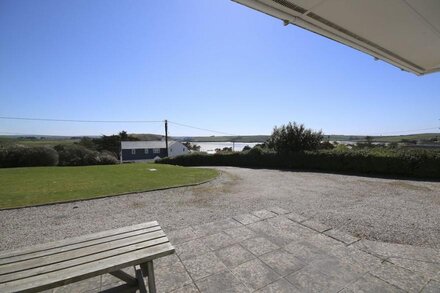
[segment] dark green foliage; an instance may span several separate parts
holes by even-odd
[[[321,143],[320,142],[319,149],[333,149],[336,147],[333,144],[328,141],[325,141]]]
[[[285,155],[294,152],[309,150],[317,150],[323,138],[322,131],[316,132],[310,129],[306,129],[303,124],[292,123],[290,121],[287,125],[283,125],[280,127],[275,127],[272,134],[266,143],[269,148],[273,149],[280,154]]]
[[[99,160],[99,153],[95,151],[89,149],[80,145],[58,145],[53,148],[58,152],[59,156],[59,166],[77,166],[94,165],[98,164]]]
[[[193,144],[190,142],[183,142],[182,144],[188,148],[188,150],[192,151],[196,151],[196,152],[200,151],[201,146],[194,144]]]
[[[160,160],[159,163],[182,165],[183,166],[227,166],[290,169],[312,170],[329,172],[382,175],[427,178],[433,178],[440,179],[440,152],[436,151],[418,150],[397,150],[382,148],[378,148],[351,150],[344,148],[336,148],[332,150],[309,151],[284,154],[278,154],[274,152],[267,152],[260,148],[253,148],[250,152],[230,153],[221,153],[212,155],[200,154],[194,154],[176,157],[171,159],[167,158]]]
[[[116,157],[112,154],[104,151],[100,154],[99,155],[99,165],[110,165],[119,163]]]
[[[248,145],[247,145],[243,147],[242,151],[247,151],[251,150],[251,147]]]
[[[136,137],[129,135],[128,135],[126,131],[122,131],[117,135],[112,135],[108,136],[104,135],[102,137],[93,139],[92,140],[94,147],[90,147],[86,145],[83,145],[88,148],[100,151],[100,152],[105,151],[111,152],[115,157],[119,158],[121,149],[121,141],[138,141],[140,140]]]
[[[97,145],[95,144],[94,140],[88,137],[82,137],[78,143],[76,143],[91,150],[95,150],[97,149]]]
[[[73,144],[75,145],[58,145],[54,147],[59,155],[59,166],[76,166],[97,165],[101,165],[114,164],[118,163],[116,157],[109,152],[105,152],[101,153],[86,148],[80,145]]]
[[[21,167],[44,166],[53,166],[57,165],[58,161],[58,156],[57,152],[53,149],[48,147],[40,146],[33,147],[15,146],[11,146],[0,149],[0,167]]]

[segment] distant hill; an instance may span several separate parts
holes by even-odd
[[[197,142],[232,142],[230,141],[239,142],[262,142],[266,141],[269,137],[268,135],[246,135],[242,136],[207,136],[185,137],[175,137],[176,140],[184,141]]]
[[[67,144],[79,141],[84,136],[61,136],[39,135],[19,135],[0,135],[0,145],[13,144],[25,144],[46,145]],[[250,142],[263,143],[269,138],[269,135],[244,135],[242,136],[204,136],[170,137],[170,140],[187,141],[196,143],[199,142],[235,142],[252,143]],[[420,140],[426,140],[424,141],[435,140],[440,141],[440,133],[424,133],[420,134],[415,134],[391,136],[372,136],[374,142],[400,142],[403,140],[415,141]],[[356,135],[324,135],[324,140],[335,141],[353,141],[351,142],[365,141],[366,136]],[[164,136],[159,134],[142,134],[131,133],[130,136],[134,136],[141,140],[160,140],[164,139]],[[95,138],[100,136],[86,136],[91,138]]]
[[[135,137],[143,141],[157,140],[161,141],[160,140],[164,139],[164,137],[163,135],[153,134],[138,134],[130,133],[129,136]]]
[[[374,142],[400,142],[403,140],[425,140],[438,139],[440,142],[440,133],[423,133],[421,134],[395,135],[391,136],[371,136]],[[354,141],[352,142],[361,141],[365,141],[366,136],[352,135],[324,135],[324,139],[332,141]]]

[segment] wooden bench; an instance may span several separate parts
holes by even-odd
[[[149,293],[156,292],[154,276],[153,260],[166,255],[174,253],[174,248],[157,222],[155,221],[97,233],[17,250],[0,253],[0,292],[38,292],[108,273],[126,282],[119,290],[138,288],[140,292],[147,292],[143,276],[147,277]],[[131,266],[135,266],[135,277],[120,270]]]

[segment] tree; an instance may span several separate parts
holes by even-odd
[[[277,152],[282,154],[286,154],[291,152],[295,152],[307,150],[317,150],[323,138],[322,131],[315,131],[308,129],[302,124],[293,123],[293,125],[290,121],[287,125],[283,125],[279,127],[275,127],[271,135],[266,143],[269,148],[273,149]]]
[[[248,151],[252,148],[248,145],[247,145],[243,147],[242,151]]]
[[[97,146],[93,140],[91,138],[87,137],[82,137],[78,143],[76,143],[87,148],[88,149],[93,150],[97,150]]]
[[[104,135],[102,137],[93,139],[93,143],[96,145],[96,149],[101,152],[104,151],[108,151],[110,152],[118,158],[119,158],[121,149],[121,141],[136,141],[140,140],[136,137],[128,135],[126,131],[122,131],[117,135],[112,135],[108,136]]]
[[[373,138],[370,136],[366,136],[365,139],[367,146],[371,146],[373,141]]]
[[[189,149],[187,150],[199,152],[201,147],[200,146],[195,144],[191,144],[191,142],[183,142],[182,144],[186,146]]]

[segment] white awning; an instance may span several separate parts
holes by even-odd
[[[404,70],[420,75],[433,72],[440,71],[440,0],[232,0],[280,19],[287,24],[293,24],[324,36],[359,50],[392,64]]]

